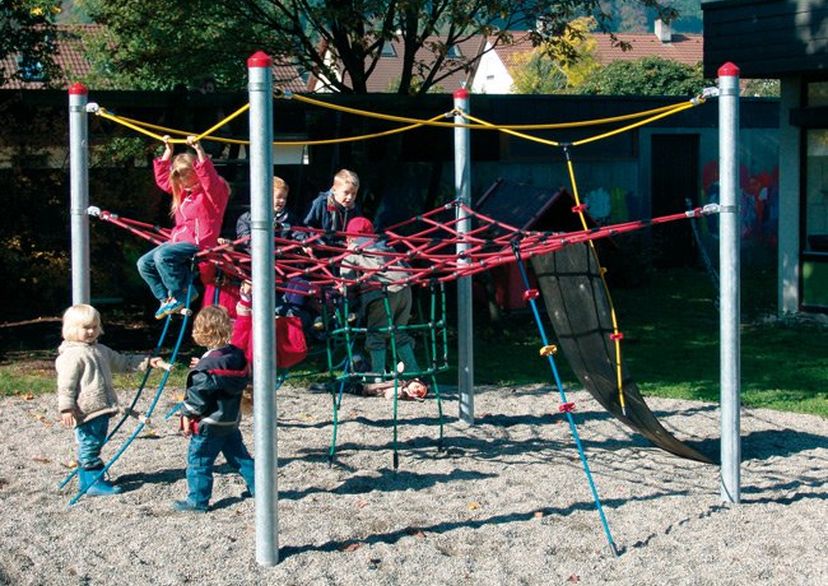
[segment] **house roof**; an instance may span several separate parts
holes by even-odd
[[[616,33],[617,40],[628,44],[632,47],[626,51],[614,45],[610,34],[595,34],[589,35],[596,41],[595,56],[598,62],[605,65],[614,61],[631,61],[650,56],[655,56],[693,66],[703,60],[703,35],[673,33],[670,42],[662,42],[652,33]],[[513,66],[516,55],[522,54],[532,50],[532,44],[527,33],[516,31],[513,35],[514,43],[509,45],[498,45],[496,49],[499,57],[507,67]]]
[[[56,26],[57,33],[56,52],[54,56],[55,63],[63,73],[64,78],[60,80],[53,80],[53,86],[62,89],[67,89],[69,85],[91,73],[92,66],[85,56],[83,46],[83,36],[89,34],[101,31],[104,25],[97,24],[60,24]],[[286,63],[273,63],[274,87],[295,92],[306,91],[306,84],[301,78],[297,69],[293,65]],[[16,78],[8,80],[2,89],[43,89],[47,86],[41,81],[24,81]],[[0,61],[0,66],[7,76],[18,69],[18,55],[13,53]]]
[[[374,70],[367,81],[367,90],[371,93],[394,93],[401,76],[402,68],[403,45],[401,41],[396,39],[389,42],[384,49],[385,55],[381,56]],[[476,66],[476,62],[467,69],[461,68],[451,73],[436,84],[447,92],[451,92],[460,87],[462,83],[468,83],[473,77]],[[481,36],[475,36],[457,44],[461,58],[470,59],[475,57],[481,53],[485,46],[485,38]],[[426,43],[416,52],[415,60],[431,66],[435,60],[432,52],[427,48],[430,43],[445,42],[445,37],[428,37]],[[324,80],[314,76],[308,83],[307,91],[333,91],[326,90]],[[447,58],[442,70],[448,70],[460,64],[457,59]],[[349,84],[347,73],[343,79],[344,83]]]
[[[91,72],[91,65],[84,56],[81,40],[81,35],[96,30],[99,25],[57,25],[56,52],[54,56],[55,63],[63,73],[65,79],[53,81],[54,86],[66,89],[69,84],[87,74]],[[28,81],[15,78],[8,80],[2,89],[42,89],[46,87],[42,81]],[[0,65],[6,76],[10,76],[18,70],[18,54],[10,54],[0,61]]]

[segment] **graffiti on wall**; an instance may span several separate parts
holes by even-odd
[[[741,234],[743,242],[749,242],[760,245],[775,247],[777,243],[777,231],[779,207],[779,169],[777,165],[770,170],[751,172],[745,165],[741,165],[739,182],[740,186],[740,200]],[[717,160],[711,160],[704,165],[702,171],[702,204],[719,203],[719,169]],[[718,235],[718,216],[707,216],[707,227],[710,234],[715,239]]]

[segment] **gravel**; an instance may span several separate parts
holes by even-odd
[[[59,425],[55,396],[11,397],[0,400],[0,420],[5,431],[0,450],[0,583],[5,584],[386,584],[828,584],[826,484],[828,480],[828,422],[820,417],[758,409],[742,410],[742,504],[725,506],[720,500],[718,468],[661,453],[604,412],[586,392],[571,392],[578,428],[619,556],[612,555],[571,435],[549,386],[509,388],[481,387],[475,396],[476,426],[458,423],[455,397],[445,399],[445,451],[439,450],[436,401],[399,403],[400,468],[392,466],[392,404],[383,398],[344,396],[335,465],[328,466],[327,454],[332,430],[330,396],[288,386],[278,390],[279,526],[280,564],[265,568],[256,562],[254,499],[243,499],[244,482],[219,459],[211,509],[207,514],[173,512],[171,502],[186,495],[186,444],[173,422],[154,417],[150,433],[142,433],[112,468],[112,479],[125,490],[117,497],[82,498],[73,508],[66,507],[77,486],[74,480],[61,492],[56,486],[73,465],[73,434]],[[719,422],[716,404],[652,398],[647,401],[669,430],[716,453]],[[110,457],[137,424],[132,418],[104,450]],[[241,426],[249,447],[254,449],[250,413]],[[166,391],[156,412],[164,413],[174,400],[175,391]]]

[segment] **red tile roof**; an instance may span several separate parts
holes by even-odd
[[[650,56],[656,56],[690,65],[695,65],[703,60],[703,35],[679,34],[673,34],[671,42],[661,42],[654,34],[642,33],[617,33],[616,37],[618,41],[627,43],[632,47],[625,51],[614,45],[609,34],[592,34],[591,37],[596,41],[595,56],[599,63],[605,64],[620,60],[630,61]],[[502,61],[508,68],[513,64],[515,56],[532,50],[532,45],[527,34],[522,32],[513,33],[514,44],[508,45],[499,45],[496,50]]]
[[[368,93],[394,93],[401,76],[403,47],[401,41],[395,40],[388,44],[394,51],[394,56],[382,56],[379,60],[367,83]],[[469,82],[473,76],[476,63],[467,71],[462,68],[450,74],[436,84],[438,88],[449,93],[460,87],[462,82]],[[485,45],[485,38],[481,36],[476,36],[458,44],[460,55],[468,59],[477,56]],[[433,64],[434,60],[432,53],[427,49],[428,43],[440,42],[446,39],[439,37],[430,37],[418,51],[415,57],[417,61]],[[322,82],[314,77],[309,82],[308,91],[324,91]],[[446,71],[458,65],[459,61],[451,59],[446,59],[442,69]],[[346,75],[344,81],[347,85],[350,78]]]
[[[84,55],[82,40],[83,35],[100,31],[103,27],[97,24],[63,24],[57,26],[57,51],[54,56],[54,60],[64,75],[64,80],[53,80],[53,87],[63,89],[87,75],[91,72],[91,65]],[[297,92],[306,91],[306,85],[293,65],[282,63],[275,63],[273,67],[274,85],[281,89]],[[4,84],[0,89],[43,89],[46,85],[42,82],[29,82],[13,79]],[[11,55],[0,61],[0,66],[8,76],[17,69],[17,55]]]
[[[99,25],[58,25],[57,30],[57,51],[54,56],[55,62],[64,74],[65,80],[53,80],[53,86],[65,89],[72,83],[82,76],[90,72],[91,66],[84,56],[81,41],[81,34],[97,29]],[[43,82],[29,82],[11,78],[1,89],[43,89],[45,86]],[[6,76],[12,75],[18,68],[17,55],[13,54],[0,61],[0,65]]]

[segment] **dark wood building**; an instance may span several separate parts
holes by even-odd
[[[703,2],[704,20],[704,74],[713,77],[724,62],[732,62],[737,65],[743,78],[780,79],[779,178],[778,261],[780,314],[807,311],[828,313],[828,4],[809,0],[725,0]]]

